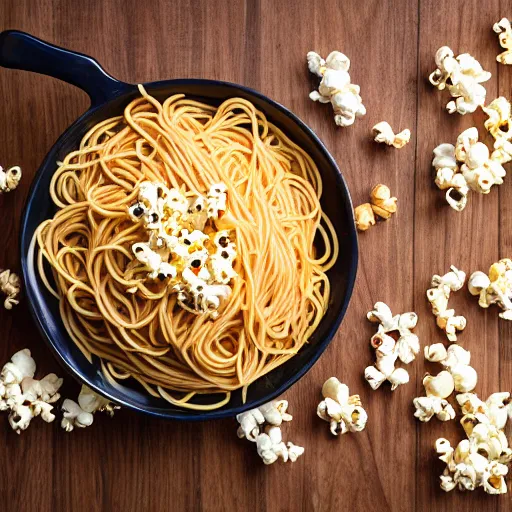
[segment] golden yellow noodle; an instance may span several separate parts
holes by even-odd
[[[229,401],[231,391],[246,386],[294,356],[316,329],[328,305],[330,286],[326,273],[338,256],[338,243],[330,221],[323,213],[319,201],[322,185],[320,175],[312,159],[265,118],[250,102],[239,98],[228,99],[217,108],[175,95],[160,103],[139,87],[142,95],[127,106],[123,116],[108,119],[91,128],[77,150],[67,155],[52,179],[50,194],[58,209],[54,218],[41,223],[35,235],[40,250],[38,264],[44,283],[60,300],[60,314],[71,338],[90,361],[94,355],[102,359],[102,370],[110,381],[134,377],[152,396],[160,396],[179,406],[200,409],[220,407]],[[179,306],[169,283],[147,280],[147,271],[136,273],[131,245],[148,240],[146,228],[130,219],[127,208],[137,200],[138,184],[145,180],[164,182],[169,187],[183,187],[189,195],[205,193],[213,183],[223,182],[228,188],[227,213],[219,223],[233,231],[237,252],[234,268],[238,274],[231,284],[233,290],[216,319],[190,313]],[[195,394],[225,393],[225,399],[209,406],[191,403]],[[315,255],[314,238],[319,233],[326,248],[321,256]],[[53,269],[55,290],[44,275],[44,259]],[[136,294],[125,292],[136,286]]]

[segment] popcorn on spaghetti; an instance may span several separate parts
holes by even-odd
[[[351,83],[351,79],[348,71],[350,67],[350,62],[349,58],[340,52],[336,51],[331,52],[325,60],[316,52],[310,51],[307,55],[307,60],[309,71],[322,79],[317,90],[310,93],[310,99],[322,103],[331,103],[334,113],[334,118],[336,125],[344,127],[352,125],[357,117],[364,116],[366,111],[361,99],[359,86]]]
[[[148,232],[148,241],[132,244],[132,251],[135,257],[146,269],[148,279],[162,282],[177,294],[178,304],[184,309],[195,314],[206,314],[215,319],[222,302],[228,298],[231,292],[230,281],[238,275],[233,267],[237,254],[235,242],[229,230],[217,230],[215,223],[225,215],[227,207],[227,187],[222,183],[212,184],[206,197],[199,195],[187,197],[182,190],[168,188],[163,184],[146,181],[139,184],[138,201],[129,207],[128,213],[133,222],[140,222]],[[128,289],[129,293],[137,293],[139,287],[135,286]]]
[[[480,84],[490,79],[491,73],[484,71],[479,62],[473,57],[466,53],[455,57],[453,52],[448,46],[442,46],[436,53],[435,60],[437,68],[429,77],[429,82],[440,90],[443,90],[447,87],[452,97],[457,98],[449,102],[446,106],[448,112],[451,113],[457,112],[462,115],[474,112],[480,106],[485,105],[486,89]]]

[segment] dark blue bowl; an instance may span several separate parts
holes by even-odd
[[[56,163],[71,151],[76,149],[81,139],[90,128],[104,119],[121,114],[123,109],[138,93],[136,86],[117,81],[106,73],[95,60],[90,57],[58,48],[22,32],[8,31],[0,33],[0,65],[49,75],[77,86],[89,94],[91,101],[91,108],[63,133],[44,160],[32,184],[21,222],[21,254],[25,291],[31,311],[44,338],[61,363],[80,381],[119,405],[160,417],[184,420],[202,420],[232,416],[271,400],[284,392],[307,372],[318,359],[338,329],[350,300],[357,269],[358,251],[351,199],[345,182],[334,160],[314,132],[286,108],[255,91],[239,85],[219,81],[192,79],[166,81],[144,84],[149,93],[162,100],[178,92],[216,106],[230,97],[241,97],[249,100],[311,156],[319,168],[324,184],[322,207],[333,223],[340,242],[341,250],[339,259],[329,273],[332,286],[332,294],[328,310],[308,344],[293,358],[250,386],[246,403],[242,402],[241,391],[234,392],[228,405],[213,411],[193,411],[174,406],[161,399],[151,397],[134,382],[117,388],[106,380],[100,370],[99,360],[89,363],[69,337],[60,318],[57,300],[47,292],[37,272],[31,241],[35,230],[41,222],[53,216],[56,210],[48,193],[50,181],[57,167]],[[211,403],[212,397],[198,396],[197,403]]]

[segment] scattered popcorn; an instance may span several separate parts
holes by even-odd
[[[7,269],[5,270],[0,270],[0,290],[6,297],[4,301],[4,305],[5,309],[10,310],[15,305],[19,303],[18,297],[20,293],[21,289],[21,281],[18,275]]]
[[[266,423],[275,426],[280,426],[284,422],[289,422],[294,418],[287,413],[288,403],[285,399],[264,404],[258,408],[247,411],[236,416],[236,418],[240,425],[237,432],[239,438],[246,438],[250,441],[255,442],[257,437],[260,433],[262,425]]]
[[[457,112],[463,115],[467,113],[475,112],[478,106],[482,106],[485,102],[486,90],[481,84],[491,78],[491,73],[484,71],[479,62],[470,55],[466,53],[455,57],[453,52],[448,46],[442,46],[437,52],[435,58],[437,68],[429,77],[430,83],[442,91],[447,87],[452,97],[457,99],[450,101],[446,106],[449,113]]]
[[[463,271],[459,270],[454,266],[451,266],[449,272],[443,276],[435,275],[432,277],[431,284],[432,288],[427,290],[427,297],[431,305],[433,314],[436,316],[436,322],[439,328],[445,331],[448,339],[452,342],[458,341],[456,331],[462,331],[466,325],[466,319],[462,316],[455,316],[455,311],[452,309],[448,309],[448,302],[451,292],[460,290],[463,286],[465,281],[466,275]]]
[[[409,129],[405,129],[397,134],[394,133],[391,127],[387,122],[383,121],[375,125],[372,129],[374,140],[379,143],[384,143],[391,146],[391,145],[398,149],[402,148],[410,141],[411,133]]]
[[[9,168],[7,171],[3,171],[3,169],[0,165],[0,193],[5,193],[10,192],[17,188],[22,176],[21,168],[17,166]]]
[[[397,210],[397,197],[391,197],[390,189],[386,185],[378,184],[372,190],[370,194],[370,199],[371,203],[366,203],[356,207],[354,211],[357,230],[366,231],[370,227],[376,223],[375,215],[383,219],[388,220]]]
[[[482,110],[487,114],[488,118],[483,125],[495,139],[494,146],[494,150],[490,158],[502,164],[512,161],[512,132],[511,106],[509,101],[504,97],[498,97],[491,102],[488,106],[483,106]]]
[[[506,50],[496,57],[497,61],[502,64],[508,65],[512,64],[512,30],[510,22],[507,18],[502,18],[501,20],[493,25],[493,29],[499,36],[499,40],[501,47]]]
[[[310,51],[307,55],[308,69],[313,73],[320,77],[321,81],[318,90],[310,93],[310,99],[322,103],[331,103],[334,113],[334,118],[336,125],[344,127],[352,125],[357,117],[365,115],[366,111],[361,99],[359,86],[350,83],[351,80],[348,71],[350,67],[350,61],[347,56],[335,50],[329,54],[326,60],[322,59],[316,52]]]
[[[483,308],[488,308],[491,304],[496,304],[504,310],[498,316],[506,320],[512,320],[512,260],[505,258],[491,265],[488,276],[481,271],[477,271],[472,274],[468,282],[468,289],[472,295],[479,295],[479,305]]]
[[[446,200],[452,208],[461,212],[467,204],[467,196],[470,189],[481,194],[488,194],[492,186],[502,184],[506,172],[499,161],[490,157],[489,151],[486,145],[478,141],[478,128],[472,127],[461,133],[457,139],[456,147],[450,144],[442,144],[434,149],[434,158],[432,164],[436,171],[435,182],[439,189],[446,190]]]
[[[77,428],[85,428],[89,426],[93,423],[93,415],[98,411],[106,412],[111,418],[116,410],[121,408],[113,404],[107,399],[99,395],[88,387],[83,385],[80,392],[77,403],[69,399],[65,399],[61,407],[63,414],[63,418],[61,422],[61,426],[66,432],[70,432]]]
[[[330,377],[324,384],[322,388],[322,393],[324,400],[320,402],[317,408],[317,415],[322,419],[330,423],[330,430],[332,434],[336,436],[349,432],[357,432],[361,431],[365,428],[367,420],[367,413],[362,407],[359,395],[355,395],[349,396],[349,388],[335,377]]]
[[[178,296],[178,304],[187,311],[196,314],[206,314],[214,319],[218,317],[218,309],[231,293],[230,281],[238,275],[233,267],[237,255],[236,246],[229,230],[216,231],[214,222],[223,217],[227,207],[227,188],[222,182],[211,186],[206,198],[202,196],[187,197],[181,190],[167,188],[164,184],[145,181],[139,185],[138,201],[129,207],[128,213],[134,222],[142,222],[149,233],[148,241],[132,244],[132,253],[148,272],[147,279],[163,282]],[[134,286],[126,290],[130,293],[137,293],[138,287]]]
[[[35,362],[31,356],[30,350],[25,349],[13,355],[10,362],[4,365],[0,375],[0,411],[10,410],[9,423],[12,429],[19,434],[28,428],[33,418],[39,416],[46,422],[53,422],[55,418],[52,412],[54,403],[60,398],[59,390],[63,381],[54,374],[49,374],[40,381],[33,378],[35,374],[36,366]]]
[[[417,336],[410,331],[417,325],[417,316],[414,312],[393,316],[388,306],[381,302],[377,302],[373,310],[368,313],[367,318],[372,322],[379,323],[378,332],[371,338],[371,344],[376,352],[376,361],[375,366],[370,366],[365,369],[365,378],[374,390],[378,389],[384,381],[388,380],[391,384],[391,389],[395,390],[399,385],[407,383],[409,379],[408,372],[402,368],[395,368],[395,364],[398,358],[405,364],[412,362],[419,351],[419,341]]]
[[[280,426],[283,422],[288,422],[292,420],[292,416],[286,412],[288,407],[288,403],[285,399],[279,401],[271,402],[254,409],[239,414],[236,418],[240,425],[237,432],[238,438],[245,438],[252,442],[256,443],[257,453],[262,459],[265,465],[270,465],[280,459],[284,462],[290,461],[295,462],[304,452],[304,448],[289,442],[285,444],[282,439],[282,434]]]
[[[508,418],[512,418],[512,408],[509,393],[495,393],[489,397],[487,401],[483,403],[474,393],[464,393],[457,396],[457,400],[462,410],[463,416],[460,422],[468,438],[459,443],[455,450],[447,439],[441,438],[436,441],[435,449],[446,466],[440,478],[442,489],[447,492],[457,487],[461,490],[473,490],[482,486],[485,492],[491,494],[502,494],[507,492],[507,486],[504,478],[508,472],[507,466],[512,460],[512,451],[509,447],[507,438],[503,430]]]

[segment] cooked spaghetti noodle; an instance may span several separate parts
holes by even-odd
[[[247,386],[296,354],[316,329],[329,304],[330,286],[326,273],[338,256],[338,244],[332,225],[320,208],[321,177],[312,159],[273,125],[247,100],[233,97],[216,108],[176,94],[160,103],[140,86],[141,96],[127,106],[123,115],[100,122],[85,135],[78,150],[68,154],[51,180],[50,194],[58,209],[54,217],[42,223],[36,231],[39,270],[46,285],[59,300],[62,320],[72,340],[91,362],[93,354],[101,359],[102,370],[111,382],[129,378],[137,380],[152,396],[160,396],[177,406],[201,409],[220,407],[229,401],[231,391]],[[143,181],[160,182],[191,194],[204,194],[212,184],[221,182],[227,186],[227,210],[216,227],[233,231],[237,250],[231,294],[221,306],[217,319],[180,308],[171,281],[148,280],[134,270],[133,244],[147,240],[147,231],[129,218],[128,209],[137,199],[138,187]],[[226,398],[208,406],[191,402],[195,394],[224,393]],[[323,254],[318,256],[313,240],[318,233],[322,239]],[[44,273],[45,260],[52,267],[55,285]]]

